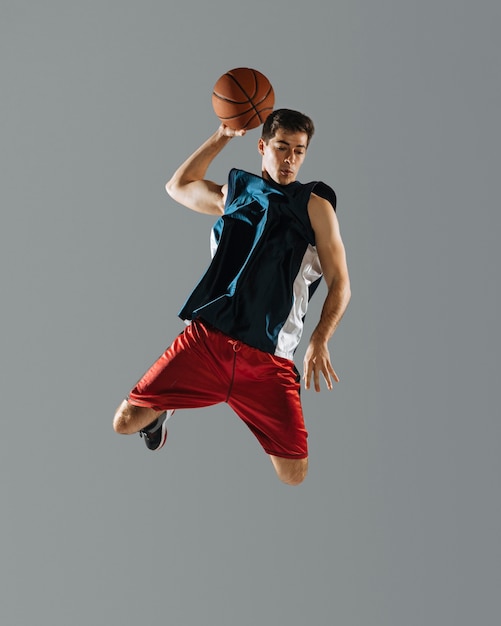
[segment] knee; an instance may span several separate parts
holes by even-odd
[[[138,432],[143,428],[152,423],[162,412],[149,408],[136,406],[131,404],[125,399],[118,408],[113,419],[113,427],[115,431],[120,434],[133,434]]]
[[[296,471],[292,473],[282,474],[278,475],[281,481],[285,484],[292,486],[296,486],[302,483],[305,479],[307,474],[307,470],[299,470],[301,471]]]
[[[281,459],[279,460],[275,457],[273,461],[278,478],[284,483],[292,486],[296,486],[302,483],[306,478],[308,470],[308,460],[306,459],[293,460],[289,459]]]
[[[116,433],[121,434],[129,434],[133,431],[130,430],[131,425],[130,424],[130,413],[128,401],[124,400],[117,410],[114,416],[113,421],[113,428]]]

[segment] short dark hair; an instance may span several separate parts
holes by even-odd
[[[263,125],[261,137],[267,144],[274,136],[279,128],[291,132],[302,132],[306,133],[308,139],[307,143],[308,145],[315,131],[313,122],[310,117],[300,112],[289,109],[277,109],[268,116]]]

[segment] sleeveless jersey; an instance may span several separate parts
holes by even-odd
[[[233,169],[229,172],[228,191],[224,213],[215,224],[211,233],[212,262],[178,315],[187,322],[199,318],[231,337],[266,352],[291,359],[299,343],[309,300],[318,286],[322,273],[315,245],[315,239],[307,209],[309,199],[312,192],[328,200],[336,209],[336,195],[332,188],[319,181],[302,184],[297,181],[285,186],[241,170]]]

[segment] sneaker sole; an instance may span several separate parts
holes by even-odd
[[[148,448],[150,451],[154,452],[160,450],[165,445],[167,438],[168,433],[167,430],[166,423],[169,418],[174,414],[175,410],[169,410],[167,411],[166,412],[166,417],[162,425],[161,441],[158,447],[154,449]]]
[[[165,426],[165,421],[164,424],[162,426],[162,437],[161,441],[159,445],[154,451],[160,450],[165,444],[167,439],[167,429]]]

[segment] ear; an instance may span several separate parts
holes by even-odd
[[[264,147],[265,143],[263,139],[261,137],[258,141],[258,150],[261,155],[264,155]]]

